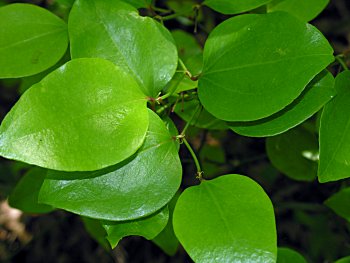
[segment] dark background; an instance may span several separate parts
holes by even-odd
[[[209,132],[191,128],[191,141],[198,153],[203,149],[204,145],[214,145],[222,147],[226,156],[225,161],[206,160],[213,164],[220,172],[211,176],[228,173],[236,173],[245,174],[253,178],[263,186],[274,203],[277,223],[279,246],[285,246],[293,248],[300,252],[312,262],[332,262],[338,258],[350,255],[350,246],[349,227],[348,223],[323,205],[324,200],[344,186],[350,184],[345,180],[335,183],[321,184],[317,182],[305,183],[292,180],[281,174],[271,166],[266,156],[264,139],[253,139],[239,136],[227,131],[221,132]],[[151,242],[139,237],[133,237],[125,238],[114,251],[106,251],[88,236],[79,217],[63,211],[56,211],[46,215],[31,215],[25,214],[10,220],[6,219],[6,208],[4,202],[0,207],[0,262],[26,262],[30,263],[49,262],[56,263],[77,262],[119,262],[192,262],[181,247],[175,257],[169,257]],[[311,22],[327,37],[335,50],[335,54],[343,54],[348,55],[350,38],[350,0],[331,0],[329,6],[318,18]],[[0,201],[4,200],[15,184],[29,166],[0,158]],[[19,98],[20,80],[0,80],[0,121]],[[211,27],[228,17],[204,8],[203,13],[204,19],[200,22],[197,37],[198,42],[203,44]],[[194,178],[195,168],[185,148],[180,151],[183,162],[183,188],[197,183]],[[49,0],[47,1],[27,1],[50,9],[63,17],[68,11]],[[166,21],[166,26],[170,29],[180,28],[193,33],[193,25],[185,26],[177,21]],[[182,121],[175,116],[172,116],[180,129],[183,125]],[[329,69],[335,74],[339,71],[338,65]],[[165,1],[157,1],[157,6],[166,7]],[[146,9],[141,12],[147,14]]]

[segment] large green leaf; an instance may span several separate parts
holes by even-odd
[[[300,19],[301,20],[305,21],[309,21],[313,19],[319,15],[324,8],[328,5],[329,1],[330,0],[274,0],[267,6],[269,12],[276,11],[285,11],[290,13],[294,15]]]
[[[291,249],[287,248],[278,248],[278,250],[277,263],[307,263],[306,259],[299,253]]]
[[[0,8],[0,78],[14,78],[32,75],[43,71],[56,63],[64,54],[68,45],[68,41],[67,26],[65,22],[47,10],[34,5],[26,4],[11,4]]]
[[[229,121],[250,121],[260,119],[276,113],[297,98],[309,82],[333,60],[333,50],[327,41],[319,31],[311,25],[307,24],[284,12],[276,12],[274,13],[258,15],[254,14],[241,15],[227,20],[214,29],[207,40],[204,50],[204,65],[203,72],[199,81],[199,98],[206,109],[217,118]]]
[[[175,208],[176,203],[180,195],[179,191],[168,204],[169,212],[169,219],[166,226],[165,227],[152,241],[153,242],[158,246],[166,253],[171,256],[175,255],[176,252],[179,246],[179,242],[175,235],[173,228],[173,212]]]
[[[350,222],[350,209],[349,205],[350,199],[350,188],[349,187],[342,189],[333,195],[325,201],[325,204],[332,209],[335,213],[344,218],[348,221]]]
[[[106,237],[112,247],[113,248],[117,246],[119,242],[123,237],[135,235],[144,237],[149,240],[155,238],[164,228],[167,224],[169,217],[169,211],[167,205],[166,207],[147,217],[129,221],[119,221],[121,222],[113,221],[102,221],[102,224],[105,229],[107,233]]]
[[[270,199],[259,185],[249,178],[241,175],[226,175],[210,181],[204,181],[198,186],[190,187],[183,192],[178,201],[175,208],[173,221],[175,233],[181,243],[192,259],[196,262],[260,262],[269,263],[276,262],[277,254],[277,242],[274,213]]]
[[[320,110],[335,94],[334,83],[334,78],[329,72],[323,71],[309,84],[299,97],[284,109],[266,118],[260,120],[249,122],[232,122],[228,124],[233,131],[241,135],[256,137],[263,137],[276,135],[286,131],[296,126],[304,121]]]
[[[66,173],[54,171],[49,172],[40,192],[39,201],[82,215],[94,218],[116,221],[137,219],[151,214],[158,210],[169,202],[178,189],[181,181],[181,175],[182,169],[176,146],[163,121],[153,112],[149,110],[150,125],[143,145],[136,154],[124,162],[100,171],[85,173]]]
[[[145,97],[132,77],[110,62],[102,59],[82,59],[72,60],[48,75],[40,82],[28,89],[5,118],[0,128],[0,155],[9,158],[52,169],[68,171],[76,171],[97,170],[121,162],[136,152],[143,142],[145,137],[148,125],[148,115]]]
[[[321,116],[320,127],[320,156],[318,173],[319,181],[323,183],[324,182],[335,181],[341,179],[350,177],[350,114],[349,116],[350,108],[350,71],[345,71],[337,76],[335,82],[335,86],[338,95],[326,105]]]
[[[101,57],[110,60],[130,72],[139,83],[144,93],[149,96],[155,97],[170,80],[174,74],[177,67],[177,50],[173,39],[169,31],[163,26],[151,18],[139,16],[136,9],[129,5],[119,0],[97,0],[93,1],[77,0],[74,5],[69,18],[69,32],[71,43],[71,53],[73,58],[82,57]]]
[[[267,138],[266,143],[266,150],[271,163],[280,171],[289,177],[295,180],[307,181],[311,181],[315,179],[317,175],[317,164],[318,142],[316,136],[304,128],[302,127],[298,127],[285,133],[272,137]]]
[[[236,14],[248,11],[254,9],[270,2],[272,0],[204,0],[204,4],[217,11],[224,14]]]
[[[39,168],[33,168],[23,176],[11,193],[9,197],[9,204],[13,207],[21,210],[28,213],[46,213],[52,211],[53,209],[51,206],[43,204],[38,204],[38,197],[40,189],[46,175],[47,170]]]

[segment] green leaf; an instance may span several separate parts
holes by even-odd
[[[277,252],[277,242],[274,212],[270,199],[259,185],[249,178],[241,175],[227,175],[208,181],[204,181],[198,186],[188,188],[183,192],[178,201],[175,208],[173,221],[175,233],[180,242],[193,260],[196,262],[260,262],[269,263],[276,262]]]
[[[38,197],[41,186],[46,176],[47,170],[39,168],[33,168],[23,176],[11,193],[9,197],[9,202],[10,206],[21,210],[27,213],[45,213],[50,212],[54,210],[51,206],[43,204],[38,204]]]
[[[163,26],[151,18],[138,16],[136,9],[129,5],[119,0],[112,0],[108,1],[102,0],[91,1],[77,0],[74,5],[69,18],[69,32],[71,43],[71,50],[72,58],[85,57],[101,57],[109,60],[120,66],[133,75],[140,85],[143,92],[147,95],[155,98],[159,93],[171,79],[176,70],[178,57],[176,47],[173,39],[169,31]]]
[[[290,13],[294,15],[301,20],[306,21],[306,22],[312,20],[318,16],[326,7],[329,3],[329,0],[278,0],[274,0],[267,6],[268,8],[268,12],[279,11],[285,11]]]
[[[349,256],[347,257],[346,257],[339,259],[333,263],[350,263],[350,256]]]
[[[228,124],[233,131],[243,136],[262,137],[273,136],[284,132],[300,124],[320,110],[329,100],[335,96],[334,79],[330,72],[323,71],[313,79],[298,98],[282,110],[266,118],[251,122],[232,122]]]
[[[179,242],[175,235],[173,228],[173,212],[175,208],[175,206],[180,195],[178,191],[173,198],[169,203],[168,205],[169,211],[169,219],[166,226],[165,227],[152,241],[153,242],[158,246],[167,254],[171,256],[174,256],[179,246]]]
[[[199,98],[206,110],[217,118],[228,121],[250,121],[267,117],[281,110],[299,96],[309,82],[333,60],[333,50],[322,34],[313,26],[300,21],[288,13],[280,12],[259,15],[251,14],[237,16],[227,20],[214,29],[207,40],[204,50],[204,65],[203,72],[199,81]]]
[[[297,127],[285,133],[272,137],[267,138],[266,143],[266,150],[271,163],[280,171],[292,179],[303,181],[311,181],[315,179],[317,175],[318,142],[316,136],[302,127]]]
[[[349,188],[344,188],[342,189],[338,192],[333,195],[325,201],[325,205],[332,209],[335,213],[344,218],[348,221],[350,222],[350,209],[348,203],[349,205],[350,199],[350,188],[348,187]]]
[[[150,123],[145,142],[136,154],[124,162],[103,170],[87,173],[65,173],[54,171],[49,172],[47,177],[41,189],[39,197],[40,202],[48,204],[82,215],[94,218],[116,221],[131,220],[146,216],[155,212],[167,204],[174,195],[180,186],[182,169],[177,150],[172,138],[163,122],[156,114],[149,110],[149,115]]]
[[[121,0],[135,7],[136,8],[146,8],[150,6],[152,2],[152,0]]]
[[[138,220],[116,222],[110,221],[102,221],[102,224],[105,229],[107,233],[107,239],[112,247],[115,248],[123,237],[130,236],[142,236],[149,240],[154,238],[163,230],[167,223],[169,218],[169,211],[167,206],[148,217],[137,219]]]
[[[206,5],[218,12],[225,14],[236,14],[248,11],[259,7],[270,2],[272,0],[205,0],[204,3]]]
[[[81,217],[82,220],[87,231],[91,236],[94,239],[105,249],[109,252],[111,248],[106,238],[107,234],[100,221],[99,220],[93,219],[86,217]]]
[[[350,176],[350,118],[349,114],[350,110],[350,71],[345,71],[337,76],[335,82],[335,86],[338,95],[324,107],[320,123],[320,156],[318,172],[318,178],[321,183],[347,178]]]
[[[179,57],[184,60],[186,60],[191,57],[202,53],[202,49],[201,47],[195,38],[193,34],[190,34],[182,30],[175,30],[171,32],[176,44],[178,52]]]
[[[299,253],[291,249],[287,248],[278,248],[278,250],[277,263],[307,263],[306,259]]]
[[[148,115],[145,97],[132,77],[107,60],[97,59],[79,59],[70,61],[47,76],[40,82],[28,89],[5,118],[0,128],[0,155],[5,157],[56,170],[72,171],[97,170],[121,162],[136,152],[143,142],[145,137],[148,125]]]
[[[198,107],[201,103],[196,99],[192,99],[194,100],[187,101],[183,103],[178,103],[175,108],[175,113],[188,123],[191,120],[191,124],[192,125],[201,128],[206,129],[219,130],[223,130],[228,128],[225,122],[218,119],[213,116],[209,113],[202,107],[197,111]],[[191,119],[195,111],[197,110],[195,117],[192,120]]]
[[[15,78],[33,75],[45,70],[55,64],[64,54],[68,45],[68,41],[67,26],[65,22],[47,10],[34,5],[26,4],[11,4],[0,8],[0,65],[0,78]]]

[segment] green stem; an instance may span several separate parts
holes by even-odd
[[[189,121],[187,122],[184,128],[180,134],[181,136],[185,136],[186,131],[191,124],[192,121],[196,115],[198,111],[201,107],[200,103],[195,110]]]
[[[335,56],[335,58],[342,67],[344,70],[349,70],[348,66],[347,65],[343,59],[343,56],[339,55],[337,56]]]
[[[182,139],[184,144],[187,148],[191,155],[193,159],[197,170],[196,177],[198,179],[201,181],[205,180],[202,178],[203,172],[202,170],[198,159],[194,151],[184,136]]]
[[[178,86],[181,82],[183,79],[185,75],[186,74],[181,74],[181,76],[177,80],[173,82],[169,89],[169,92],[168,92],[162,96],[156,99],[159,101],[163,100],[171,96],[176,90]]]
[[[184,70],[185,73],[191,80],[192,78],[193,77],[191,73],[187,68],[183,61],[179,58],[178,60],[179,62],[180,67]]]

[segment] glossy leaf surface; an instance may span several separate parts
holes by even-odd
[[[268,6],[268,10],[269,12],[274,11],[285,11],[290,13],[294,15],[299,18],[299,19],[307,22],[315,18],[320,14],[323,9],[325,9],[329,2],[329,0],[277,0],[273,0]]]
[[[299,97],[284,109],[266,118],[260,120],[249,122],[232,122],[228,124],[233,131],[241,135],[255,137],[262,137],[273,136],[284,132],[298,125],[310,117],[318,111],[330,100],[335,96],[334,81],[333,77],[328,71],[323,71],[309,84]]]
[[[167,223],[169,218],[169,211],[167,206],[156,213],[147,217],[138,219],[137,220],[116,222],[110,221],[102,221],[102,224],[105,229],[107,233],[106,237],[110,244],[112,248],[115,248],[123,237],[130,236],[142,236],[149,240],[155,237],[163,230]]]
[[[66,173],[53,171],[49,172],[40,192],[40,201],[78,214],[94,218],[116,221],[137,219],[152,214],[167,204],[178,190],[181,180],[182,169],[177,150],[172,138],[162,120],[153,112],[149,110],[150,123],[144,144],[134,156],[123,162],[107,169],[88,173]]]
[[[26,4],[11,4],[0,8],[0,78],[14,78],[32,75],[36,74],[54,65],[64,54],[68,45],[68,39],[67,26],[65,22],[47,10],[34,5]]]
[[[119,0],[112,0],[108,1],[102,0],[91,1],[77,0],[74,5],[69,18],[69,32],[71,43],[71,52],[72,58],[87,57],[101,57],[111,61],[128,71],[138,82],[143,92],[148,96],[155,97],[165,86],[170,81],[176,70],[178,57],[176,47],[173,39],[169,31],[163,26],[151,18],[138,16],[136,9],[129,5]]]
[[[317,29],[284,12],[277,12],[263,15],[250,14],[237,16],[227,20],[214,29],[207,40],[204,50],[204,65],[203,72],[199,80],[199,98],[206,110],[217,118],[228,121],[250,121],[267,117],[281,110],[298,97],[310,81],[333,60],[333,50],[327,41]]]
[[[325,201],[325,204],[330,208],[337,214],[345,219],[350,222],[350,209],[348,203],[349,205],[350,199],[350,188],[349,187],[342,189],[333,195]]]
[[[324,182],[335,181],[341,179],[350,177],[350,114],[349,116],[350,108],[350,71],[345,71],[337,76],[335,83],[335,87],[338,95],[326,105],[321,116],[320,127],[320,156],[318,173],[319,181]]]
[[[298,127],[285,133],[272,137],[267,138],[266,143],[266,150],[271,163],[280,171],[289,177],[295,180],[307,181],[311,181],[315,179],[317,175],[318,142],[316,136],[302,127]]]
[[[248,11],[254,9],[267,3],[271,1],[272,0],[204,0],[204,4],[217,11],[224,14],[236,14]]]
[[[38,204],[38,197],[41,186],[45,178],[47,170],[39,168],[33,168],[23,176],[11,193],[9,197],[9,202],[10,206],[21,210],[28,213],[45,213],[50,212],[54,210],[51,206],[43,204]]]
[[[287,248],[278,248],[278,250],[277,263],[307,263],[306,259],[299,253],[291,249]]]
[[[176,252],[179,246],[179,242],[175,235],[173,228],[173,212],[175,208],[176,203],[180,195],[179,191],[168,204],[169,212],[169,218],[167,224],[160,234],[159,232],[159,234],[151,241],[153,242],[158,246],[166,253],[171,256],[175,255]]]
[[[110,62],[102,59],[77,59],[69,62],[45,77],[42,81],[30,88],[20,99],[5,118],[0,128],[0,155],[5,157],[56,170],[72,171],[97,170],[121,162],[136,152],[144,140],[148,126],[148,115],[145,97],[132,77]]]
[[[188,188],[183,192],[178,201],[175,208],[173,221],[175,233],[180,242],[191,257],[196,262],[260,262],[269,263],[276,262],[277,255],[276,234],[274,214],[273,208],[270,200],[264,191],[259,185],[249,178],[241,175],[226,175],[210,181],[203,181],[199,186],[195,186]]]

